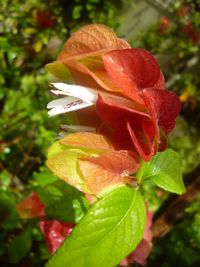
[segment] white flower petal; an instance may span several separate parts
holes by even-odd
[[[48,112],[49,116],[54,116],[58,114],[60,114],[77,110],[88,107],[93,105],[93,103],[87,102],[82,100],[78,98],[70,97],[66,97],[68,98],[63,98],[51,101],[48,105],[49,106],[47,107],[52,109]]]
[[[51,101],[51,102],[48,103],[47,108],[50,109],[55,107],[58,106],[67,104],[77,100],[81,100],[79,98],[75,97],[65,97],[57,99]]]
[[[62,83],[51,83],[51,85],[61,91],[62,92],[58,93],[57,91],[54,91],[54,93],[61,94],[64,93],[69,95],[70,96],[78,97],[79,98],[86,101],[95,103],[97,99],[98,93],[98,91],[90,88],[78,85],[74,85]]]

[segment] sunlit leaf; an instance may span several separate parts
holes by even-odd
[[[124,47],[126,46],[126,42],[118,41],[118,39],[114,31],[108,27],[104,25],[100,24],[92,24],[84,26],[77,31],[69,38],[65,44],[63,51],[61,53],[58,58],[59,60],[69,55],[74,55],[81,54],[104,49],[115,49],[119,48]],[[128,43],[127,45],[127,49],[129,47]]]
[[[70,79],[71,75],[70,71],[67,69],[63,63],[58,61],[53,61],[55,62],[49,63],[47,64],[46,67],[49,72],[62,81],[66,81],[66,80]]]
[[[169,191],[173,193],[181,194],[185,192],[185,188],[182,177],[181,170],[181,166],[180,159],[178,153],[172,150],[173,149],[168,149],[163,152],[159,152],[154,156],[150,162],[146,163],[145,170],[143,174],[143,179],[150,179],[158,186],[165,190]]]
[[[136,184],[134,178],[129,175],[133,174],[138,169],[139,165],[138,159],[133,157],[126,151],[110,151],[105,153],[98,157],[93,157],[86,159],[79,160],[79,166],[81,171],[84,176],[84,179],[88,187],[94,194],[98,195],[102,195],[106,191],[110,190],[112,188],[117,187],[123,184],[129,184],[133,185]]]
[[[130,188],[124,186],[114,190],[95,203],[78,225],[74,229],[71,234],[52,257],[46,266],[49,267],[61,267],[65,266],[78,267],[86,267],[90,266],[101,267],[112,267],[116,265],[135,248],[142,238],[144,232],[145,222],[145,207],[142,199],[139,193]]]
[[[84,132],[79,132],[81,133],[76,133],[68,135],[67,135],[62,139],[60,141],[61,144],[69,147],[76,148],[88,149],[101,152],[102,150],[102,152],[106,150],[113,149],[112,144],[108,138],[107,138],[103,135],[94,133]]]
[[[139,48],[134,48],[136,49],[115,50],[107,52],[103,55],[103,60],[105,68],[113,82],[117,85],[123,89],[123,93],[128,97],[140,103],[144,103],[139,94],[141,89],[144,88],[153,86],[159,80],[160,74],[160,69],[158,64],[154,57],[147,51],[143,49]]]

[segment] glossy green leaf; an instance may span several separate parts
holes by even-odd
[[[144,203],[140,193],[128,187],[124,186],[114,190],[106,195],[92,206],[86,215],[74,229],[72,233],[52,257],[45,267],[62,267],[66,266],[75,267],[111,267],[116,265],[135,248],[142,238],[144,232],[146,213]]]
[[[44,187],[39,189],[38,193],[42,201],[46,206],[45,213],[48,217],[56,219],[63,221],[77,223],[81,220],[87,211],[89,207],[89,203],[88,202],[80,191],[60,180],[55,182]]]
[[[146,164],[142,179],[146,179],[148,178],[152,180],[155,184],[163,189],[173,193],[181,194],[185,192],[185,188],[182,177],[181,170],[181,165],[179,155],[175,151],[171,149],[168,149],[163,152],[160,152],[155,155],[150,162],[143,164]]]

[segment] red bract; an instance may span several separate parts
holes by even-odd
[[[159,65],[153,56],[147,51],[143,49],[139,48],[133,49],[125,49],[115,50],[108,52],[103,55],[103,62],[106,70],[108,74],[114,83],[119,87],[123,89],[123,94],[127,97],[137,102],[144,103],[140,96],[140,93],[143,88],[153,87],[159,82],[160,89],[163,89],[164,83],[162,85],[163,77]]]
[[[97,101],[96,108],[99,115],[105,124],[113,129],[113,139],[118,147],[115,148],[121,149],[134,150],[138,152],[141,157],[147,160],[154,154],[154,146],[155,126],[153,121],[147,112],[143,111],[140,111],[140,108],[136,106],[130,101],[125,99],[121,102],[114,101],[109,99],[109,100],[100,95]]]
[[[124,149],[137,151],[137,152],[143,159],[148,161],[158,150],[164,150],[166,147],[166,141],[165,134],[171,131],[175,125],[175,120],[180,111],[180,103],[178,98],[174,93],[162,90],[157,90],[143,90],[143,94],[141,95],[146,105],[146,110],[140,106],[133,103],[128,100],[119,101],[107,99],[100,95],[99,95],[96,106],[96,110],[101,118],[107,126],[113,129],[112,137],[114,142],[118,145],[117,149]]]
[[[147,161],[158,151],[164,150],[167,144],[165,134],[169,133],[174,128],[176,118],[180,111],[180,102],[178,98],[174,93],[164,90],[164,79],[157,62],[150,53],[142,49],[126,49],[122,50],[115,50],[104,54],[103,59],[105,67],[109,75],[115,84],[123,89],[123,94],[132,101],[122,98],[118,101],[109,99],[100,94],[96,104],[96,109],[98,114],[105,124],[113,130],[112,136],[114,141],[118,144],[119,149],[135,150],[143,159]]]
[[[158,151],[162,151],[167,147],[166,136],[174,127],[176,118],[180,110],[180,102],[178,98],[174,93],[166,91],[164,77],[157,61],[149,52],[141,48],[131,48],[127,42],[119,39],[113,31],[103,25],[96,24],[84,26],[68,39],[56,62],[53,63],[52,71],[56,73],[57,68],[61,65],[66,66],[71,73],[75,82],[81,85],[93,88],[94,95],[100,93],[96,105],[96,111],[99,117],[97,117],[95,111],[90,107],[91,113],[85,120],[81,119],[80,124],[83,123],[90,126],[97,127],[97,131],[112,138],[117,149],[130,150],[140,155],[144,160],[148,161]]]
[[[43,233],[47,247],[50,253],[53,254],[63,242],[66,238],[71,232],[75,225],[72,223],[61,222],[56,220],[41,220],[39,224],[41,232]]]
[[[175,127],[176,119],[180,111],[181,107],[179,98],[172,92],[161,90],[153,89],[155,90],[150,90],[144,89],[142,93],[142,96],[147,107],[155,123],[159,125],[165,133],[168,133]]]
[[[21,218],[27,218],[42,217],[46,214],[44,213],[45,207],[45,205],[41,202],[37,193],[36,192],[32,192],[28,197],[21,201],[16,207],[19,213]]]

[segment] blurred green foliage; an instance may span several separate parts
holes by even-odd
[[[190,267],[199,266],[200,262],[200,256],[199,258],[200,250],[200,227],[199,229],[200,221],[200,212],[199,214],[200,206],[200,197],[197,197],[192,203],[185,211],[185,216],[183,220],[164,238],[155,243],[147,266],[152,266],[169,267],[178,265],[184,267]]]
[[[56,180],[44,166],[47,149],[54,140],[59,131],[60,117],[48,119],[46,105],[52,98],[49,93],[48,83],[50,79],[44,67],[46,63],[52,62],[57,56],[66,39],[75,30],[85,23],[105,23],[112,27],[116,28],[119,22],[115,18],[122,6],[122,1],[106,0],[51,0],[47,1],[31,0],[26,1],[14,0],[5,0],[1,2],[0,15],[0,59],[1,63],[0,84],[0,189],[0,223],[1,227],[0,244],[0,265],[4,267],[20,265],[27,266],[42,266],[49,255],[38,227],[38,220],[20,220],[16,210],[16,204],[30,192],[36,190],[40,186],[46,186]],[[55,210],[49,207],[48,211],[51,215]],[[66,123],[66,116],[62,116],[62,123]],[[79,218],[83,212],[81,205]]]

